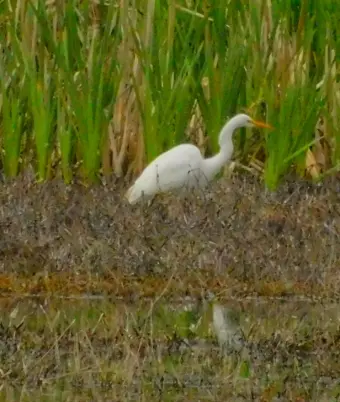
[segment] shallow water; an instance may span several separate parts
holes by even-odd
[[[170,304],[157,300],[136,304],[114,303],[108,300],[60,299],[52,297],[48,299],[39,298],[33,299],[1,299],[1,346],[0,351],[5,384],[2,394],[8,400],[16,400],[18,390],[23,390],[29,400],[44,393],[46,400],[81,400],[91,400],[97,395],[106,400],[114,395],[113,401],[125,397],[129,400],[139,400],[142,394],[151,399],[168,396],[169,400],[186,400],[200,396],[204,400],[241,397],[248,398],[252,394],[260,398],[270,386],[286,383],[282,396],[308,394],[308,400],[317,400],[324,395],[331,396],[340,388],[335,374],[339,368],[339,304],[325,305],[303,301],[251,300],[241,302],[229,301],[221,304],[240,313],[240,325],[246,337],[249,352],[246,358],[222,355],[211,325],[213,304],[207,301],[188,299],[182,303]]]

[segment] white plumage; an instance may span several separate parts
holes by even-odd
[[[199,149],[195,146],[191,144],[181,144],[161,154],[146,167],[139,177],[126,193],[126,197],[131,205],[142,199],[151,199],[155,194],[177,190],[184,188],[187,190],[194,188],[204,188],[215,176],[221,169],[232,157],[233,149],[232,135],[237,128],[254,126],[272,128],[268,124],[254,120],[245,114],[238,114],[225,124],[219,135],[219,141],[220,149],[219,153],[210,158],[204,159]]]

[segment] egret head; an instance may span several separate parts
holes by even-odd
[[[255,120],[253,119],[249,116],[245,114],[239,114],[234,118],[238,120],[237,121],[239,127],[250,127],[269,128],[273,128],[273,127],[261,121]]]
[[[232,145],[230,145],[230,141],[235,130],[244,127],[249,127],[270,128],[274,128],[271,126],[263,122],[255,120],[246,114],[238,114],[228,121],[222,129],[219,136],[219,143],[220,147],[225,149],[227,145],[232,152]]]

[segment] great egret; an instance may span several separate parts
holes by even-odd
[[[176,146],[160,155],[148,165],[126,193],[126,197],[130,204],[134,204],[143,198],[148,200],[158,193],[176,190],[184,187],[189,190],[197,187],[202,188],[207,185],[230,159],[234,150],[232,139],[233,134],[236,129],[243,127],[255,127],[273,128],[264,122],[254,120],[246,114],[238,114],[228,121],[222,129],[219,135],[219,143],[220,149],[219,153],[212,157],[205,159],[198,148],[191,144],[183,144]]]

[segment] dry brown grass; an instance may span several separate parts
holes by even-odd
[[[177,283],[183,279],[184,289],[189,282],[199,283],[200,278],[209,279],[211,286],[220,281],[222,288],[228,283],[247,283],[250,289],[262,288],[281,283],[282,291],[292,288],[304,292],[308,290],[336,295],[338,286],[337,277],[340,256],[337,244],[340,231],[338,181],[335,177],[320,185],[289,181],[275,194],[263,192],[261,183],[254,177],[236,175],[214,183],[206,194],[191,195],[181,200],[168,195],[156,201],[149,208],[141,206],[131,208],[121,196],[125,192],[121,184],[109,183],[88,188],[79,185],[67,186],[57,180],[40,185],[25,176],[16,181],[6,183],[0,195],[1,209],[1,256],[0,269],[2,283],[20,281],[28,274],[53,289],[53,280],[63,288],[68,276],[78,279],[80,289],[86,289],[80,283],[89,279],[95,290],[101,280],[121,282],[126,289],[130,280],[132,289],[133,278],[146,283],[165,283],[174,274]]]

